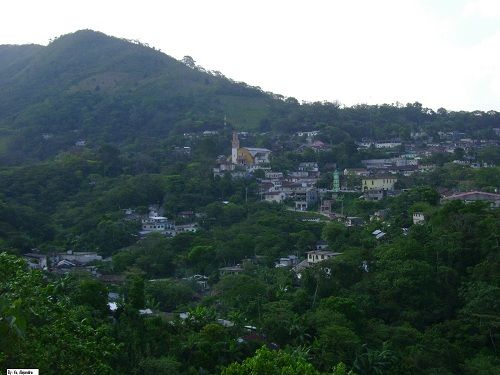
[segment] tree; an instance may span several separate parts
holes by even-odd
[[[87,306],[103,315],[109,311],[108,306],[108,290],[106,286],[102,283],[96,280],[84,280],[80,282],[74,296],[76,303]]]
[[[109,327],[94,320],[89,314],[73,304],[67,296],[67,290],[62,290],[54,283],[47,282],[39,271],[27,270],[24,260],[0,252],[0,289],[2,293],[0,300],[0,362],[1,368],[25,368],[38,367],[42,373],[54,373],[113,374],[112,358],[119,350],[111,336]]]
[[[151,281],[146,284],[146,294],[154,299],[158,304],[160,309],[164,311],[170,311],[177,308],[179,306],[187,303],[192,300],[195,293],[191,285],[186,282],[173,280],[160,280],[156,281]]]
[[[287,301],[277,301],[273,302],[269,302],[263,306],[263,310],[262,329],[265,334],[269,336],[270,339],[282,345],[286,343],[290,338],[291,334],[293,333],[290,329],[293,322],[297,321],[297,315],[293,312],[291,303]]]
[[[178,362],[175,357],[167,356],[169,357],[162,357],[156,358],[148,357],[142,360],[140,364],[140,367],[143,373],[163,375],[181,375],[181,363]]]
[[[381,351],[368,349],[366,344],[363,345],[361,353],[356,357],[353,367],[357,375],[383,375],[397,362],[397,358],[393,351],[387,348],[387,344],[385,342]]]
[[[255,355],[246,359],[241,363],[234,363],[230,365],[222,371],[221,375],[321,375],[303,356],[296,353],[289,353],[282,351],[272,351],[266,347],[262,347],[256,351]]]
[[[196,68],[196,64],[194,59],[190,56],[187,55],[183,57],[181,61],[187,66],[190,68],[194,69]]]
[[[135,274],[128,277],[127,284],[127,292],[125,302],[135,309],[143,309],[145,305],[145,295],[144,291],[145,285],[143,277],[139,275]]]

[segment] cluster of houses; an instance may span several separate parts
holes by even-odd
[[[300,278],[303,271],[319,263],[338,256],[342,254],[342,253],[330,251],[326,242],[321,240],[316,243],[313,250],[305,252],[306,258],[302,260],[298,255],[288,255],[280,258],[274,263],[276,268],[290,269],[292,271]],[[242,273],[245,270],[241,263],[236,265],[218,268],[220,276],[230,275]]]
[[[126,220],[141,220],[141,228],[139,235],[143,237],[151,233],[158,233],[169,237],[173,237],[181,233],[194,233],[198,231],[198,224],[194,221],[196,218],[201,216],[201,214],[196,214],[191,211],[184,211],[179,213],[179,217],[189,222],[182,224],[177,224],[173,221],[162,215],[160,206],[155,205],[149,205],[149,214],[142,216],[136,214],[135,210],[129,209],[125,209],[124,212]]]
[[[358,149],[364,149],[368,148],[383,149],[398,151],[418,160],[428,157],[436,153],[453,153],[458,149],[463,150],[465,155],[474,155],[479,150],[485,147],[491,146],[498,147],[498,141],[491,139],[474,139],[469,137],[466,133],[457,131],[439,131],[436,137],[432,137],[424,131],[412,131],[410,140],[402,141],[401,139],[385,140],[378,140],[366,139],[356,142]],[[489,166],[481,162],[476,160],[471,156],[466,156],[459,162],[477,168]]]
[[[36,269],[48,271],[61,274],[67,273],[73,270],[81,270],[97,276],[97,272],[96,267],[91,264],[96,261],[101,261],[104,259],[95,252],[77,252],[70,250],[64,252],[49,254],[40,253],[37,249],[33,249],[32,251],[23,255],[23,257],[30,269]]]
[[[318,180],[320,176],[319,168],[317,162],[304,162],[299,164],[297,170],[290,172],[286,175],[281,172],[266,171],[265,176],[261,181],[260,186],[262,199],[269,202],[281,203],[286,199],[291,199],[294,203],[295,210],[304,211],[309,209],[318,203],[319,199],[319,191],[316,186]]]
[[[491,166],[474,159],[473,155],[479,150],[485,147],[492,146],[498,147],[498,141],[490,139],[476,139],[470,138],[465,132],[453,131],[445,132],[441,131],[437,133],[437,137],[432,137],[423,130],[412,131],[409,140],[395,139],[362,139],[355,142],[358,150],[369,149],[385,150],[390,153],[400,155],[398,158],[408,160],[409,164],[400,164],[389,161],[387,173],[408,175],[422,168],[426,169],[426,165],[418,168],[416,162],[437,153],[453,153],[458,149],[463,150],[466,156],[461,160],[457,160],[456,162],[476,168],[486,167]],[[291,148],[302,151],[308,148],[318,152],[327,150],[331,147],[318,139],[321,130],[305,130],[294,133],[299,142]],[[498,136],[499,129],[495,127],[494,132]]]

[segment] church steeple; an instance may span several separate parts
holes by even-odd
[[[233,131],[232,136],[232,147],[235,148],[239,148],[239,142],[238,135],[236,131]]]
[[[232,140],[232,147],[231,160],[233,164],[237,164],[238,148],[239,150],[240,146],[237,132],[235,131],[233,131]]]

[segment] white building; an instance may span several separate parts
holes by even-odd
[[[283,178],[283,173],[281,172],[266,171],[265,174],[265,178],[268,179],[279,179]]]
[[[279,259],[279,261],[275,263],[275,268],[279,268],[292,267],[298,264],[299,263],[299,259],[297,256],[293,255],[288,255],[287,257],[283,257]]]
[[[315,264],[324,261],[342,254],[342,253],[328,251],[322,250],[313,250],[315,251],[311,251],[307,252],[307,262],[310,264]]]
[[[62,260],[77,264],[84,265],[94,261],[98,261],[102,260],[102,256],[99,255],[95,252],[74,252],[71,250],[69,250],[65,253],[59,253],[57,257],[58,257],[58,261],[62,261]]]
[[[175,232],[178,233],[194,233],[198,231],[198,225],[195,223],[191,223],[193,224],[176,225],[175,228]]]
[[[318,130],[314,130],[316,131],[300,131],[295,134],[300,137],[306,136],[308,138],[314,137],[320,134],[320,131]]]
[[[148,233],[153,232],[164,232],[167,230],[171,229],[172,226],[166,217],[160,216],[150,216],[147,218],[142,219],[142,232]]]
[[[23,257],[31,269],[47,269],[48,265],[47,255],[43,254],[35,253],[28,253],[23,255]]]
[[[416,212],[412,214],[413,220],[413,224],[417,225],[418,224],[423,224],[425,221],[425,217],[423,213],[421,212]]]

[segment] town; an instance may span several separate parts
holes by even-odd
[[[411,133],[410,141],[395,140],[383,141],[365,139],[355,142],[358,151],[371,149],[384,154],[384,158],[360,160],[362,167],[352,168],[342,168],[334,162],[323,163],[323,169],[315,159],[298,162],[294,170],[272,169],[273,154],[295,150],[299,154],[306,154],[320,159],[322,153],[328,152],[329,146],[320,140],[321,130],[296,132],[282,143],[288,144],[288,149],[271,150],[266,148],[241,146],[240,137],[246,140],[256,137],[249,132],[233,131],[228,155],[219,155],[212,170],[214,179],[228,176],[236,180],[255,179],[258,183],[258,190],[252,193],[258,201],[285,206],[288,211],[307,214],[301,220],[315,223],[330,221],[342,223],[346,227],[362,227],[375,221],[382,224],[390,215],[389,209],[379,209],[362,216],[351,216],[344,207],[344,198],[375,202],[397,196],[412,189],[408,184],[401,184],[402,181],[416,175],[426,175],[437,167],[427,161],[437,154],[449,154],[451,163],[466,168],[476,169],[495,167],[491,164],[470,156],[487,147],[498,147],[498,140],[467,138],[465,133],[455,132],[438,132],[439,141],[431,140],[424,131]],[[200,229],[200,222],[208,218],[206,213],[194,209],[176,212],[174,219],[163,216],[164,207],[151,202],[147,214],[140,214],[133,208],[122,209],[123,220],[137,224],[139,230],[134,235],[140,240],[153,233],[170,238],[180,234],[195,233]],[[72,248],[66,252],[49,255],[40,253],[37,249],[23,255],[31,268],[47,270],[62,274],[76,270],[87,272],[94,277],[114,281],[123,279],[100,274],[94,262],[111,262],[111,257],[104,259],[95,251],[81,251]],[[329,249],[322,239],[313,248],[301,250],[304,260],[297,254],[289,254],[274,260],[276,267],[291,269],[300,279],[300,271],[314,264],[342,254]],[[439,188],[441,203],[456,200],[466,202],[485,201],[493,208],[500,208],[500,193],[484,191],[455,191],[451,189]],[[243,262],[255,263],[255,260],[243,259],[234,265],[221,267],[218,272],[222,275],[244,272]],[[184,133],[184,138],[190,140],[203,139],[220,136],[218,131],[205,131],[199,134]],[[412,213],[414,226],[425,222],[426,218],[423,212],[416,211]],[[174,152],[190,157],[191,146],[175,147]],[[385,236],[385,232],[377,228],[372,234],[378,241]],[[400,230],[406,235],[410,228],[404,227]],[[208,276],[203,276],[205,290]],[[494,129],[496,135],[500,135],[500,129]],[[244,198],[248,200],[248,188]]]

